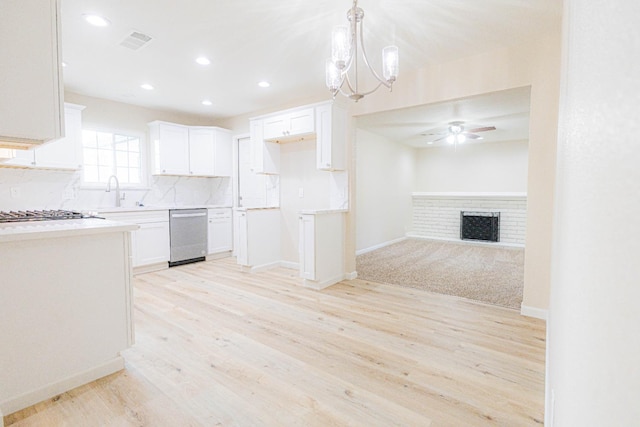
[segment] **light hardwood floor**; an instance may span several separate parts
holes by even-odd
[[[135,276],[135,305],[136,344],[124,353],[127,369],[6,417],[5,424],[15,426],[324,426],[518,426],[541,425],[543,417],[545,322],[521,316],[515,311],[443,295],[358,280],[343,282],[319,292],[300,287],[296,270],[278,269],[256,274],[241,273],[233,258],[221,259]]]

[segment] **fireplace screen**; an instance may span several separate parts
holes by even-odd
[[[475,240],[495,242],[499,242],[499,228],[500,212],[479,212],[461,211],[460,216],[461,220],[460,225],[460,236],[461,240]]]

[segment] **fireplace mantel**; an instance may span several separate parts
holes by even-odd
[[[418,197],[442,199],[444,198],[451,199],[488,199],[511,200],[526,200],[527,196],[527,193],[521,192],[413,192],[411,197]]]

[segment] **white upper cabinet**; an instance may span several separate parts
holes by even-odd
[[[209,127],[189,127],[189,150],[190,174],[200,176],[231,176],[232,170],[232,142],[231,135],[228,131],[217,128]]]
[[[330,103],[316,107],[316,127],[317,137],[316,150],[317,168],[321,170],[344,170],[346,166],[347,115],[346,110],[335,104]]]
[[[65,120],[66,136],[58,140],[37,147],[34,151],[36,167],[60,169],[65,169],[76,170],[82,167],[81,155],[82,133],[82,110],[86,107],[73,104],[65,104]]]
[[[313,108],[303,108],[274,116],[263,118],[263,139],[269,141],[284,141],[315,133],[315,120]]]
[[[53,141],[47,143],[28,150],[13,150],[13,158],[2,163],[2,165],[31,167],[36,168],[74,170],[81,169],[82,165],[81,155],[82,127],[82,110],[86,107],[79,105],[65,103],[65,120],[66,136],[60,139]]]
[[[214,127],[203,127],[199,126],[193,127],[171,123],[156,121],[149,124],[151,141],[152,153],[153,174],[160,175],[182,175],[189,176],[222,177],[230,176],[232,169],[232,145],[231,134],[227,130]]]
[[[63,93],[61,67],[59,13],[59,0],[2,0],[0,8],[0,56],[4,64],[0,68],[0,146],[11,148],[27,148],[64,136]]]
[[[150,128],[150,132],[153,170],[153,174],[163,175],[189,175],[189,127],[177,124],[162,122],[153,122],[149,124]]]
[[[265,141],[263,134],[263,120],[259,119],[254,119],[250,121],[250,138],[251,144],[252,170],[254,173],[265,174],[270,174],[274,175],[279,174],[280,152],[280,148],[278,144],[274,142]]]

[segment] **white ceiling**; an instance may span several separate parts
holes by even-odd
[[[495,130],[477,133],[483,139],[475,140],[467,139],[466,143],[517,141],[528,140],[530,101],[530,87],[523,87],[439,103],[429,104],[361,116],[357,120],[358,127],[380,135],[390,140],[418,148],[447,145],[445,139],[429,145],[429,141],[433,141],[439,137],[425,134],[444,132],[450,121],[463,121],[465,129],[494,126]]]
[[[324,85],[324,62],[330,52],[329,37],[332,26],[346,22],[345,14],[352,2],[348,0],[188,0],[61,0],[65,89],[72,92],[157,109],[179,112],[216,119],[234,116],[311,98],[330,97]],[[377,60],[381,48],[388,44],[397,44],[400,50],[400,80],[404,71],[471,55],[502,46],[517,45],[544,33],[557,24],[560,18],[562,2],[558,0],[360,0],[359,5],[365,12],[365,42],[370,55]],[[118,45],[133,30],[152,36],[153,40],[140,50],[134,51]],[[85,13],[97,13],[109,18],[111,25],[104,28],[90,26],[81,16]],[[489,125],[498,125],[499,111],[491,123],[471,113],[464,117]],[[204,67],[193,62],[197,55],[206,55],[212,60],[211,65]],[[451,103],[447,108],[463,108],[478,104],[477,100]],[[426,127],[436,122],[423,116],[409,119]],[[156,90],[146,91],[139,87],[142,82],[152,83]],[[264,90],[256,85],[261,80],[269,80],[272,86]],[[201,104],[202,99],[210,99],[214,104],[208,107]]]

